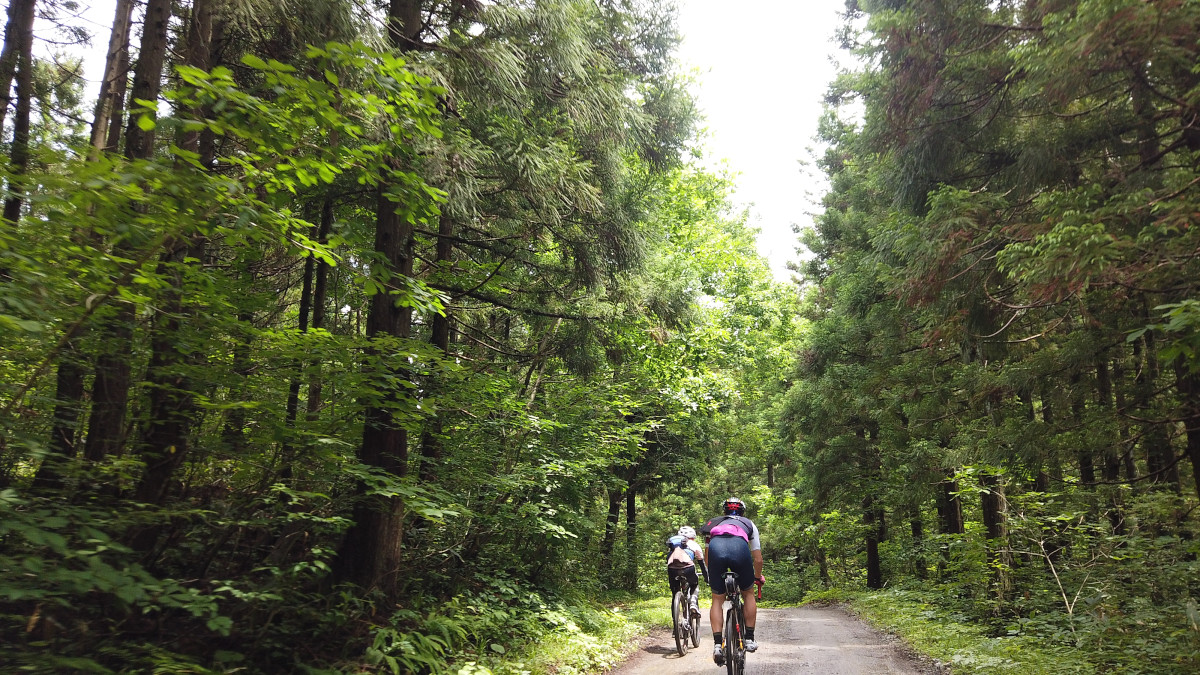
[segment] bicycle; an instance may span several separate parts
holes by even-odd
[[[730,603],[730,607],[726,612],[723,631],[723,647],[725,663],[728,675],[741,675],[744,671],[746,654],[745,643],[745,623],[741,592],[737,584],[737,574],[731,571],[725,571],[725,597]],[[761,586],[757,595],[761,598]]]
[[[681,656],[686,655],[689,646],[694,647],[699,647],[699,626],[700,618],[698,613],[692,613],[690,607],[690,595],[688,591],[688,580],[681,574],[675,574],[672,578],[673,593],[671,609],[673,625],[673,630],[677,652]]]

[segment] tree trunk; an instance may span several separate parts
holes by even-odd
[[[133,0],[117,0],[107,53],[105,70],[102,78],[94,111],[90,142],[94,154],[104,150],[115,153],[119,134],[109,131],[114,127],[118,129],[123,116],[124,98],[128,80],[129,62],[129,44],[133,5]]]
[[[1143,446],[1149,479],[1152,483],[1179,491],[1179,474],[1164,424],[1151,421],[1143,424]],[[1156,347],[1152,331],[1147,331],[1140,340],[1134,342],[1136,356],[1140,356],[1140,367],[1136,377],[1135,390],[1137,394],[1136,407],[1139,415],[1149,419],[1154,419],[1153,400],[1159,374],[1159,365]]]
[[[186,347],[188,341],[181,331],[192,312],[182,304],[187,274],[183,269],[185,258],[199,256],[199,246],[179,244],[173,252],[165,256],[159,266],[158,275],[170,280],[171,286],[164,294],[152,329],[150,362],[147,377],[149,388],[149,414],[139,451],[147,464],[136,490],[135,499],[141,503],[160,504],[164,501],[171,478],[187,457],[188,435],[195,412],[191,380],[184,374],[196,355]]]
[[[913,558],[914,574],[919,579],[925,579],[927,574],[925,557],[923,552],[924,546],[923,522],[919,508],[910,520],[910,529],[912,538],[914,555]]]
[[[315,276],[313,288],[311,329],[322,330],[326,325],[326,314],[328,278],[329,265],[319,259],[316,263]],[[307,398],[306,417],[310,422],[317,419],[322,403],[322,379],[320,371],[321,365],[320,359],[313,359],[310,363],[310,379]],[[328,198],[323,202],[317,241],[322,245],[327,244],[334,217],[332,200]]]
[[[626,590],[637,591],[638,575],[637,518],[636,503],[636,490],[631,482],[625,492],[626,510],[626,557],[625,576]]]
[[[1130,433],[1129,426],[1126,421],[1125,372],[1123,361],[1124,356],[1113,360],[1113,377],[1117,385],[1114,389],[1114,400],[1120,428],[1119,435],[1121,442],[1120,458],[1125,474],[1125,481],[1133,485],[1136,493],[1136,481],[1138,476],[1133,455],[1133,445],[1130,441]],[[1137,347],[1135,342],[1134,351]]]
[[[983,490],[981,494],[981,507],[989,560],[995,571],[996,590],[1002,600],[1007,597],[1010,582],[1007,570],[1012,566],[1005,540],[1005,516],[1006,506],[1003,487],[999,476],[985,474],[980,477],[980,483]]]
[[[952,470],[947,470],[947,476],[940,484],[941,488],[937,508],[940,518],[941,534],[948,534],[957,535],[965,532],[961,502],[957,493],[959,489]]]
[[[1117,534],[1123,534],[1124,516],[1120,490],[1114,485],[1120,478],[1120,446],[1119,441],[1124,431],[1123,423],[1119,419],[1113,404],[1113,389],[1108,366],[1108,356],[1102,353],[1096,359],[1097,404],[1115,423],[1123,425],[1118,437],[1105,439],[1102,452],[1103,462],[1102,472],[1105,482],[1111,484],[1106,487],[1109,503],[1108,516],[1113,532]]]
[[[285,435],[281,445],[278,475],[282,480],[289,480],[293,474],[293,465],[297,458],[293,442],[296,435],[295,429],[299,408],[299,395],[304,374],[304,360],[296,357],[291,364],[293,372],[289,384],[285,407]],[[312,289],[314,281],[316,258],[310,254],[305,260],[299,301],[297,329],[301,336],[308,333],[313,294]],[[324,225],[322,214],[322,221],[317,224],[314,234],[318,236]]]
[[[191,261],[202,258],[205,245],[204,239],[198,236],[187,240],[173,240],[173,249],[164,255],[159,265],[159,275],[171,282],[160,301],[151,340],[151,359],[147,378],[150,385],[149,416],[141,450],[146,466],[134,498],[143,503],[160,504],[164,501],[170,481],[189,454],[188,435],[197,413],[192,382],[184,373],[195,365],[203,350],[188,348],[188,337],[183,331],[194,319],[194,310],[184,302]],[[213,0],[194,0],[187,24],[184,64],[204,70],[209,69],[213,26]],[[194,131],[184,133],[179,140],[180,147],[200,156],[202,164],[209,167],[214,159],[211,143],[203,148],[200,133]]]
[[[864,513],[863,518],[866,531],[865,539],[867,560],[867,588],[875,590],[883,588],[883,581],[881,565],[879,554],[879,543],[882,538],[883,524],[883,511],[875,505],[873,497],[869,496],[863,500]]]
[[[148,0],[146,10],[138,61],[135,69],[131,96],[133,100],[157,101],[161,90],[162,76],[167,46],[168,27],[170,23],[172,0]],[[145,159],[153,156],[155,129],[142,129],[138,122],[139,115],[131,115],[127,123],[125,156],[130,159]]]
[[[394,576],[400,568],[402,540],[403,502],[397,497],[375,496],[361,500],[354,510],[353,523],[339,553],[339,577],[356,583],[366,589],[380,588],[389,596],[396,590]],[[363,437],[359,458],[361,463],[399,477],[407,475],[408,453],[408,431],[393,414],[393,407],[405,394],[393,384],[380,383],[387,390],[380,394],[382,401],[368,401],[365,410]],[[412,227],[402,221],[381,187],[378,198],[375,250],[383,255],[393,273],[387,287],[393,286],[396,279],[407,280],[412,274]],[[392,295],[385,290],[372,296],[366,324],[367,339],[388,336],[409,338],[411,329],[411,307],[397,307]],[[394,376],[407,380],[407,373],[395,371]],[[385,357],[373,348],[370,353],[376,358]],[[365,492],[365,486],[359,486],[360,493]]]
[[[46,457],[38,469],[32,485],[35,490],[57,490],[63,487],[63,474],[67,463],[77,455],[77,425],[84,392],[84,379],[86,372],[82,357],[72,342],[67,344],[59,361],[56,378],[56,395],[51,434]]]
[[[336,577],[353,582],[366,589],[379,588],[387,597],[395,597],[401,562],[404,505],[400,498],[372,495],[358,501],[353,513],[353,524],[347,533],[337,557]],[[368,401],[365,407],[363,440],[359,455],[361,463],[397,477],[406,476],[408,460],[408,433],[392,411],[402,395],[395,385],[385,385],[389,390],[382,395],[383,401]],[[394,286],[397,279],[406,284],[413,274],[413,225],[397,215],[396,206],[387,197],[387,185],[381,185],[377,191],[375,251],[386,261],[389,287]],[[391,294],[385,291],[372,295],[367,321],[367,339],[379,336],[410,337],[412,317],[411,307],[397,307]],[[390,47],[402,52],[412,48],[421,29],[421,0],[390,0],[386,26]],[[408,372],[394,372],[395,379],[408,379]],[[365,486],[359,485],[359,494],[365,494]]]
[[[600,558],[600,569],[602,573],[612,568],[617,528],[619,521],[621,504],[624,499],[625,488],[607,487],[608,499],[608,509],[605,522],[605,534],[601,543]]]
[[[1085,401],[1082,389],[1082,378],[1079,373],[1074,373],[1071,378],[1070,389],[1072,417],[1076,428],[1083,429],[1085,424],[1084,415]],[[1083,487],[1090,490],[1095,490],[1096,478],[1093,453],[1089,443],[1085,443],[1084,447],[1080,448],[1077,454],[1080,474],[1080,481]]]
[[[3,48],[0,52],[0,106],[0,127],[4,125],[8,111],[12,104],[12,84],[28,44],[28,50],[31,54],[34,19],[36,15],[36,0],[10,0],[8,6]]]
[[[991,540],[997,540],[1003,537],[1003,517],[1002,513],[1003,507],[1002,503],[1003,499],[1000,489],[999,477],[992,475],[984,475],[979,479],[982,487],[981,498],[982,519],[986,530],[986,537]]]
[[[83,403],[87,365],[74,347],[79,342],[78,335],[76,341],[67,345],[57,370],[54,420],[47,461],[41,464],[34,484],[45,487],[61,483],[54,462],[77,455],[77,424]],[[100,151],[107,149],[111,151],[116,148],[106,146],[105,139],[111,116],[119,118],[128,76],[129,54],[129,33],[133,4],[132,0],[118,0],[111,33],[104,77],[101,83],[92,125],[91,145],[93,149],[91,158],[96,159]],[[0,111],[0,126],[4,114]],[[120,134],[113,134],[114,141]]]
[[[1187,455],[1192,465],[1194,488],[1200,498],[1200,380],[1195,372],[1190,371],[1186,362],[1181,359],[1177,359],[1174,364],[1177,391],[1179,393],[1185,427]]]
[[[234,378],[228,388],[228,396],[230,403],[245,403],[247,381],[253,371],[253,364],[251,360],[251,338],[253,313],[244,310],[238,313],[235,328],[230,332],[233,342],[231,371]],[[243,457],[246,449],[246,412],[244,407],[236,405],[226,413],[221,435],[221,440],[226,452],[233,457]],[[246,281],[248,286],[252,283],[251,279]]]
[[[945,470],[945,479],[940,482],[940,489],[936,495],[936,506],[939,518],[939,525],[940,533],[944,535],[960,535],[964,533],[965,527],[961,502],[957,493],[958,487],[953,470]],[[940,559],[938,565],[939,576],[943,576],[950,561],[950,546],[944,543],[940,547]]]
[[[432,482],[436,479],[437,467],[441,460],[444,417],[440,410],[427,420],[421,441],[421,477],[423,481]],[[432,271],[436,275],[449,268],[452,261],[453,245],[451,238],[455,230],[453,220],[443,213],[439,221],[439,234]],[[451,326],[450,310],[447,306],[442,313],[432,316],[430,344],[438,350],[443,357],[449,357]],[[435,383],[430,386],[430,394],[436,397],[441,386]]]
[[[32,53],[35,0],[11,0],[9,11],[9,22],[6,30],[5,57],[13,60],[16,83],[16,104],[11,151],[9,195],[4,204],[3,219],[7,227],[15,228],[19,220],[24,198],[25,185],[23,177],[28,167],[30,152],[30,121],[33,91],[33,57]],[[6,113],[9,105],[8,93],[12,74],[3,81],[5,95],[4,108]],[[11,30],[12,45],[10,50],[8,30]],[[0,114],[0,126],[4,117]]]
[[[103,328],[103,350],[97,359],[93,384],[92,405],[84,456],[97,462],[123,448],[130,383],[130,355],[133,345],[133,306],[122,302]],[[135,99],[157,101],[161,85],[161,77],[165,57],[171,0],[148,0],[132,94]],[[126,133],[125,157],[133,160],[150,158],[153,152],[154,129],[144,130],[137,124],[137,116],[131,116]]]
[[[828,589],[832,587],[832,582],[829,574],[828,565],[828,559],[824,548],[818,545],[815,551],[815,555],[818,565],[819,576],[824,588]]]
[[[1107,414],[1115,418],[1116,414],[1113,405],[1112,383],[1110,378],[1107,355],[1101,354],[1096,358],[1096,369],[1097,403]],[[1119,478],[1120,464],[1118,446],[1115,439],[1108,439],[1104,442],[1102,471],[1105,482],[1116,482]]]

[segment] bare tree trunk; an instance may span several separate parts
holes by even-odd
[[[336,577],[352,581],[365,588],[378,588],[391,598],[397,593],[397,575],[401,562],[403,535],[404,504],[398,497],[373,496],[358,501],[353,514],[353,524],[347,534],[338,555]],[[394,417],[390,404],[400,395],[393,387],[383,401],[369,403],[364,413],[364,429],[360,457],[362,463],[399,477],[407,474],[408,454],[408,430]],[[396,214],[396,206],[386,196],[386,186],[380,185],[376,209],[376,234],[374,248],[386,262],[392,279],[406,283],[412,278],[414,257],[413,226]],[[401,53],[413,49],[422,26],[422,0],[390,0],[385,28],[390,46]],[[381,291],[372,297],[367,322],[367,337],[386,336],[410,338],[412,322],[411,307],[398,307],[389,293]],[[396,373],[401,377],[407,377],[407,373]]]
[[[946,470],[946,478],[940,482],[940,489],[937,495],[937,510],[939,517],[939,523],[940,533],[944,535],[960,535],[964,533],[965,527],[961,502],[958,493],[959,489],[952,470]],[[941,559],[939,563],[939,575],[943,574],[950,559],[950,551],[948,545],[944,544],[941,547]]]
[[[947,476],[940,484],[941,490],[938,509],[942,534],[963,534],[965,530],[962,507],[958,493],[959,487],[952,471],[947,469]]]
[[[600,555],[600,571],[612,570],[613,554],[615,546],[617,528],[619,521],[621,503],[624,499],[625,488],[610,487],[607,488],[608,498],[608,509],[605,524],[605,533],[602,541]]]
[[[15,228],[19,220],[22,206],[24,202],[25,182],[23,177],[28,167],[30,152],[30,121],[33,91],[33,57],[32,53],[35,0],[11,0],[9,11],[9,27],[12,31],[12,53],[4,55],[14,59],[16,86],[16,105],[11,152],[9,194],[4,204],[3,219],[7,228]],[[10,75],[3,83],[5,92],[4,111],[7,112]],[[6,34],[5,50],[9,50],[9,40]],[[0,276],[8,276],[1,269]],[[0,126],[4,117],[0,116]]]
[[[986,474],[980,477],[980,483],[983,490],[981,494],[981,508],[990,563],[994,566],[995,572],[996,589],[1002,600],[1007,596],[1010,582],[1007,570],[1012,565],[1005,539],[1006,530],[1005,525],[1006,502],[1003,486],[998,476]]]
[[[438,466],[441,460],[444,417],[440,411],[427,420],[421,441],[421,477],[423,481],[431,482],[435,480]],[[453,219],[443,213],[439,221],[439,236],[437,241],[433,273],[437,274],[444,268],[448,268],[452,261],[453,245],[451,238],[455,231]],[[430,344],[439,350],[443,357],[448,357],[452,322],[449,307],[443,313],[432,316]],[[440,387],[435,384],[430,387],[432,395],[436,396]]]
[[[876,506],[873,496],[867,496],[863,501],[863,522],[866,530],[865,541],[867,560],[867,588],[875,590],[883,588],[883,581],[881,563],[879,553],[879,544],[882,538],[883,524],[883,511]]]
[[[63,351],[58,364],[56,379],[56,397],[47,456],[39,467],[33,483],[33,488],[39,490],[53,490],[63,488],[63,473],[67,462],[77,456],[77,426],[84,389],[85,366],[80,360],[84,356],[76,350],[73,343],[69,343]]]
[[[1124,356],[1113,360],[1113,377],[1117,385],[1114,389],[1114,400],[1120,426],[1119,436],[1121,441],[1120,459],[1125,473],[1125,480],[1133,485],[1136,491],[1137,470],[1133,455],[1133,445],[1130,441],[1130,433],[1129,426],[1126,422],[1125,371],[1123,362]],[[1135,343],[1135,353],[1137,348]]]
[[[1080,481],[1083,487],[1090,490],[1095,490],[1096,479],[1093,453],[1089,444],[1079,450],[1077,456],[1079,465]],[[1082,389],[1082,378],[1079,373],[1074,373],[1071,378],[1071,406],[1073,421],[1078,428],[1082,428],[1084,423],[1085,398]]]
[[[236,378],[235,383],[229,386],[228,396],[230,401],[240,403],[244,400],[246,383],[251,375],[253,365],[250,360],[251,350],[250,342],[252,331],[251,323],[253,316],[251,312],[244,310],[238,314],[235,327],[231,332],[231,336],[234,341],[232,352],[232,373]],[[221,439],[227,453],[234,457],[243,457],[246,446],[245,426],[246,418],[245,408],[239,406],[234,406],[226,413],[221,435]]]
[[[371,496],[361,500],[354,510],[353,521],[338,556],[338,577],[356,583],[366,589],[379,588],[389,595],[395,592],[402,551],[403,502],[397,497]],[[393,415],[393,406],[404,393],[397,391],[395,385],[384,385],[389,390],[381,394],[383,401],[369,401],[365,411],[363,438],[359,454],[361,463],[399,477],[407,475],[408,453],[408,431]],[[395,212],[395,207],[380,189],[378,199],[375,250],[381,253],[393,271],[389,287],[400,279],[403,284],[412,274],[412,226],[404,223]],[[385,291],[372,295],[366,330],[368,339],[386,336],[409,338],[411,329],[411,307],[397,307],[391,294]],[[374,357],[383,358],[382,354],[372,350]]]
[[[293,372],[289,384],[285,410],[285,435],[280,452],[280,463],[278,474],[281,479],[288,480],[293,476],[293,464],[297,460],[293,441],[299,406],[299,393],[304,375],[303,370],[304,360],[296,357],[291,364]],[[315,257],[311,255],[305,259],[298,311],[298,332],[302,335],[308,334],[312,300],[312,289],[315,272]],[[318,232],[323,228],[320,222],[316,228]]]
[[[1176,387],[1179,392],[1185,426],[1187,456],[1192,464],[1194,486],[1196,493],[1200,497],[1200,381],[1196,373],[1191,371],[1182,359],[1177,359],[1174,364],[1176,379]]]
[[[1163,423],[1150,421],[1143,424],[1143,436],[1142,443],[1150,482],[1179,492],[1179,475],[1177,466],[1173,464],[1174,459],[1166,429]],[[1152,406],[1159,375],[1159,365],[1156,347],[1152,331],[1147,331],[1140,340],[1134,342],[1135,356],[1140,356],[1139,367],[1135,382],[1136,406],[1139,415],[1151,419],[1155,416]]]
[[[132,19],[133,0],[117,0],[107,53],[105,70],[102,78],[94,111],[90,141],[94,154],[104,150],[115,152],[119,134],[112,134],[109,129],[114,126],[119,128],[123,113],[124,95],[127,87],[129,66],[129,44]]]
[[[1107,414],[1115,416],[1112,387],[1106,355],[1100,354],[1096,360],[1096,367],[1097,403]],[[1114,482],[1119,479],[1120,463],[1119,459],[1118,446],[1115,439],[1110,439],[1104,444],[1103,455],[1103,477],[1106,482]]]
[[[2,127],[12,102],[12,83],[22,56],[26,51],[25,45],[28,41],[31,53],[33,23],[36,12],[36,0],[10,0],[8,6],[3,48],[0,52],[0,107],[0,127]]]
[[[39,468],[34,484],[45,487],[61,484],[60,463],[77,454],[76,427],[83,403],[87,366],[74,345],[79,343],[78,337],[68,345],[59,364],[56,379],[55,410],[48,457]],[[99,151],[116,149],[106,146],[105,140],[111,117],[115,115],[119,120],[128,76],[129,57],[128,53],[130,24],[133,5],[132,0],[118,0],[111,33],[104,77],[102,81],[93,119],[91,141],[92,151],[91,159],[97,159]]]
[[[316,330],[324,329],[326,324],[326,313],[329,265],[323,261],[317,260],[313,288],[311,329]],[[307,397],[306,418],[311,421],[317,419],[322,403],[322,378],[320,373],[321,359],[314,359],[310,364],[310,379]],[[327,244],[334,217],[332,199],[327,198],[323,203],[319,229],[317,235],[317,241],[322,245]]]
[[[150,387],[148,417],[139,450],[147,465],[135,492],[135,499],[142,503],[161,504],[166,496],[169,481],[188,455],[188,435],[195,412],[191,380],[184,373],[194,355],[180,348],[187,343],[181,339],[181,331],[191,313],[183,304],[183,289],[187,275],[183,269],[184,259],[198,255],[199,246],[179,243],[171,253],[165,255],[159,265],[158,275],[170,280],[171,287],[164,292],[151,334],[151,356],[146,379]]]
[[[824,548],[818,545],[815,551],[815,556],[818,564],[819,576],[824,588],[828,589],[832,587],[832,583],[828,568],[828,562],[827,555]]]
[[[927,574],[926,566],[926,562],[923,551],[924,545],[924,524],[918,507],[910,520],[910,528],[913,544],[914,555],[913,559],[914,573],[918,579],[925,579]]]
[[[134,498],[143,503],[162,504],[169,482],[188,455],[188,435],[196,414],[193,385],[185,373],[195,362],[201,352],[187,350],[183,329],[194,319],[194,311],[184,303],[189,261],[202,258],[205,242],[200,236],[187,240],[175,240],[170,251],[163,255],[159,265],[159,274],[172,282],[162,298],[151,339],[151,358],[147,378],[151,387],[149,416],[141,450],[146,466]],[[187,65],[205,70],[209,68],[213,27],[213,0],[194,0],[188,23],[184,61]],[[201,162],[208,167],[214,161],[212,145],[203,146],[199,132],[188,132],[179,141],[181,147],[201,156]]]
[[[1096,358],[1097,380],[1097,402],[1101,409],[1116,421],[1117,415],[1113,402],[1113,389],[1109,371],[1107,355],[1102,353]],[[1103,465],[1102,470],[1105,483],[1116,483],[1120,477],[1120,440],[1124,435],[1124,426],[1116,438],[1107,438],[1102,449]],[[1113,532],[1120,535],[1123,531],[1124,516],[1120,490],[1110,484],[1107,488],[1109,501],[1108,516]],[[1118,420],[1117,424],[1124,424]]]
[[[125,424],[130,384],[130,354],[133,344],[133,307],[127,303],[121,303],[104,328],[103,350],[97,360],[93,384],[92,405],[84,456],[96,462],[120,451],[124,444]],[[158,101],[167,44],[167,32],[172,2],[168,0],[148,0],[132,95],[135,99]],[[142,130],[132,115],[126,133],[125,156],[131,160],[151,158],[154,142],[154,129]]]
[[[636,501],[636,491],[632,479],[625,492],[626,510],[626,561],[625,572],[626,590],[636,591],[638,576],[637,516]],[[630,470],[631,476],[636,469],[632,466]]]

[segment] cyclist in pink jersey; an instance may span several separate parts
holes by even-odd
[[[719,665],[723,665],[724,659],[721,643],[724,620],[722,605],[725,599],[724,575],[727,569],[737,574],[737,582],[742,594],[746,626],[745,645],[747,652],[757,651],[757,644],[754,638],[754,628],[756,621],[756,602],[752,588],[755,582],[763,583],[762,567],[763,561],[758,530],[754,523],[744,516],[746,503],[732,496],[723,503],[723,515],[709,520],[701,529],[708,543],[706,558],[708,565],[708,580],[713,595],[710,610],[710,624],[714,633],[714,661]]]

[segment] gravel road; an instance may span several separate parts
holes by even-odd
[[[747,656],[746,675],[868,675],[883,674],[932,675],[944,672],[932,664],[924,663],[906,650],[901,642],[873,629],[837,607],[803,607],[779,609],[759,609],[756,633],[759,650]],[[640,649],[611,675],[661,675],[698,674],[717,675],[725,672],[712,662],[712,639],[706,613],[701,626],[701,644],[680,658],[675,651],[673,638],[668,631],[659,631],[645,640]]]

